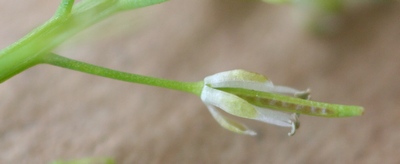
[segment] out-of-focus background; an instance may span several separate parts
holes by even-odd
[[[232,0],[172,0],[166,3],[113,16],[80,34],[54,51],[68,57],[124,71],[184,81],[197,81],[209,75],[222,71],[240,68],[266,75],[276,84],[290,86],[300,89],[311,88],[313,100],[326,102],[364,106],[366,111],[362,117],[336,119],[301,116],[301,127],[295,136],[287,137],[288,129],[260,123],[247,122],[260,133],[255,137],[235,134],[220,127],[197,96],[170,90],[116,81],[46,65],[36,66],[16,76],[0,85],[0,163],[48,163],[55,160],[66,160],[90,157],[110,157],[123,164],[140,163],[400,163],[400,62],[400,3],[381,3],[347,7],[340,16],[327,21],[328,32],[316,32],[309,29],[310,22],[306,9],[290,5],[273,5],[256,1]],[[4,48],[52,16],[59,2],[46,0],[16,1],[1,0],[0,11],[0,48]]]

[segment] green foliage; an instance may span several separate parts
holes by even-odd
[[[35,29],[24,37],[13,44],[0,51],[0,83],[25,70],[28,68],[40,63],[41,57],[48,55],[53,49],[72,36],[77,33],[115,13],[125,10],[148,6],[166,1],[167,0],[84,0],[74,5],[74,0],[63,0],[56,13],[53,17],[42,25]]]

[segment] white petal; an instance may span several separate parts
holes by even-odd
[[[255,109],[261,114],[255,119],[257,120],[268,123],[280,126],[287,127],[291,127],[292,125],[292,115],[284,112],[259,107],[255,106]]]
[[[264,76],[256,73],[249,72],[242,70],[234,70],[230,71],[226,71],[209,76],[204,79],[205,84],[213,88],[239,88],[259,91],[266,92],[276,93],[289,95],[304,99],[309,99],[310,90],[301,91],[293,88],[282,86],[274,86],[273,83]]]
[[[225,117],[217,111],[216,107],[215,107],[211,105],[207,105],[207,107],[214,118],[220,125],[226,129],[237,133],[251,135],[256,135],[256,132],[253,131],[249,129],[244,125],[231,119]]]
[[[275,86],[273,92],[276,93],[286,94],[290,94],[294,95],[295,93],[302,92],[298,90],[293,88],[282,86]]]
[[[203,88],[201,95],[201,98],[204,103],[208,105],[212,105],[217,107],[221,109],[230,114],[240,117],[252,119],[256,118],[259,114],[254,107],[254,106],[249,103],[243,99],[235,95],[212,88],[205,85]]]
[[[276,86],[270,91],[273,93],[285,94],[288,95],[298,97],[296,98],[309,99],[310,97],[310,91],[309,89],[302,91],[292,88],[283,86]]]
[[[280,126],[287,127],[291,127],[291,131],[287,134],[290,136],[294,135],[296,131],[296,129],[298,129],[300,125],[298,120],[298,116],[296,113],[290,114],[283,112],[273,110],[265,108],[257,107],[254,108],[261,113],[261,116],[256,118],[256,120]]]

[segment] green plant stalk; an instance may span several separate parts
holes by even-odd
[[[110,69],[94,65],[79,61],[71,59],[61,56],[54,54],[50,54],[42,57],[41,63],[45,63],[77,71],[95,75],[109,78],[129,82],[143,84],[171,89],[191,93],[200,96],[204,84],[203,81],[195,82],[185,82],[169,80],[165,79],[146,76],[134,74],[129,73]]]
[[[35,29],[24,37],[13,44],[0,51],[0,83],[1,83],[26,69],[37,64],[40,57],[48,53],[67,39],[77,33],[105,18],[118,12],[122,11],[151,5],[167,1],[165,0],[84,0],[74,6],[73,7],[74,0],[63,0],[55,15],[49,20],[41,26]]]

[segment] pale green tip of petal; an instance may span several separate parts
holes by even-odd
[[[253,137],[257,133],[249,129],[244,125],[240,123],[226,117],[225,117],[217,111],[216,107],[215,107],[211,105],[207,105],[207,107],[214,118],[222,127],[226,129],[236,133],[243,134],[252,135]]]
[[[257,118],[258,114],[255,108],[251,104],[235,95],[215,89],[212,88],[204,85],[203,90],[201,96],[202,101],[206,104],[215,106],[223,110],[228,113],[239,117],[252,119]]]
[[[238,70],[234,70],[230,71],[232,76],[237,78],[244,79],[247,81],[262,82],[266,82],[268,79],[264,76],[260,74],[246,71],[245,70],[237,69]]]
[[[243,134],[251,135],[253,136],[257,134],[257,133],[249,129],[244,125],[235,121],[228,119],[223,120],[225,121],[218,121],[222,127],[226,128],[226,129],[236,133]]]
[[[212,84],[224,82],[234,81],[238,81],[245,82],[245,81],[250,82],[248,81],[254,82],[258,82],[263,83],[268,81],[268,78],[260,74],[256,73],[254,73],[239,69],[235,70],[234,70],[222,72],[209,76],[204,79],[204,82],[207,84]]]

